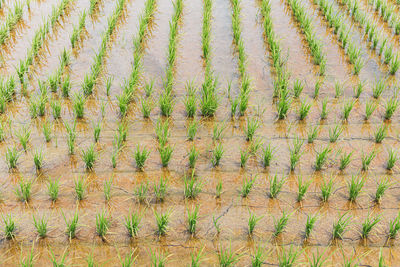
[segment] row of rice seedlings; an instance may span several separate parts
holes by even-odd
[[[285,63],[286,63],[281,51],[279,40],[274,31],[271,16],[271,5],[269,0],[263,0],[261,3],[261,13],[263,17],[264,33],[269,48],[270,54],[275,72],[274,84],[273,97],[278,97],[276,104],[277,111],[278,115],[278,119],[285,119],[290,108],[291,104],[291,99],[288,88],[289,80],[290,76],[286,69]]]
[[[396,14],[395,9],[396,9],[395,5],[385,0],[369,0],[368,3],[370,5],[377,11],[383,20],[384,21],[393,29],[396,35],[400,34],[400,19],[398,15]]]
[[[31,44],[31,47],[28,49],[27,54],[25,59],[20,61],[17,70],[17,74],[23,90],[25,90],[27,85],[25,79],[25,75],[29,70],[29,66],[32,65],[35,58],[38,54],[40,49],[41,49],[46,38],[51,29],[55,26],[56,23],[59,19],[64,13],[67,7],[71,0],[62,0],[57,6],[53,6],[51,14],[49,16],[37,31],[36,31]]]
[[[182,12],[183,6],[183,0],[176,0],[174,3],[174,12],[170,23],[169,42],[168,46],[167,59],[166,76],[164,82],[164,92],[160,95],[159,102],[161,113],[162,115],[167,117],[171,116],[174,106],[173,93],[172,91],[174,83],[174,69],[176,58],[176,54],[178,38],[178,27]]]
[[[12,32],[15,28],[17,23],[22,19],[23,13],[23,9],[24,5],[19,2],[15,2],[13,9],[7,16],[3,24],[0,29],[0,45],[3,45]],[[0,6],[1,8],[1,4],[0,2]]]
[[[295,18],[299,23],[303,33],[305,34],[305,40],[306,40],[312,56],[314,64],[318,65],[320,74],[323,75],[325,74],[326,67],[326,56],[322,49],[322,45],[320,41],[316,37],[315,31],[314,31],[312,26],[311,19],[307,14],[303,5],[297,0],[289,0],[288,2],[293,14]]]
[[[90,73],[86,73],[84,77],[84,81],[82,83],[81,88],[82,86],[82,91],[85,97],[90,96],[93,92],[94,87],[97,81],[98,76],[99,76],[107,48],[107,44],[110,39],[111,35],[114,31],[118,20],[121,16],[124,9],[125,4],[126,0],[118,0],[115,8],[112,14],[108,19],[107,24],[107,28],[102,36],[102,41],[97,54],[96,53],[94,57],[94,61],[90,69]]]
[[[361,49],[351,40],[350,30],[347,26],[342,20],[342,16],[340,12],[333,7],[333,4],[328,1],[324,0],[314,0],[314,3],[317,4],[320,10],[328,23],[329,27],[333,28],[334,32],[338,39],[340,46],[348,57],[349,63],[353,65],[353,73],[358,75],[364,65],[364,61],[362,59]]]
[[[240,15],[241,9],[240,4],[241,4],[240,0],[231,0],[232,8],[232,23],[233,37],[236,48],[238,55],[238,65],[240,77],[241,79],[240,94],[237,99],[232,100],[230,96],[231,105],[233,106],[237,105],[239,108],[239,115],[243,116],[248,106],[249,95],[251,90],[251,83],[249,75],[246,70],[247,64],[247,56],[245,50],[244,43],[241,34],[241,22]],[[232,111],[231,116],[235,116],[236,106]]]
[[[358,2],[354,0],[339,0],[337,1],[346,7],[352,19],[358,23],[364,30],[365,35],[367,36],[367,40],[371,42],[370,48],[379,55],[382,59],[383,63],[389,66],[389,72],[392,76],[396,73],[400,66],[400,60],[397,51],[394,51],[394,47],[388,39],[382,37],[382,33],[379,33],[378,24],[370,18],[359,6]],[[376,49],[379,45],[379,50],[377,51]]]
[[[218,89],[218,80],[215,76],[212,71],[211,62],[211,32],[212,16],[213,0],[204,0],[203,8],[202,41],[202,46],[203,56],[205,63],[205,76],[204,81],[201,87],[200,108],[201,114],[206,117],[210,117],[214,116],[217,110],[219,104]]]
[[[137,34],[134,38],[134,61],[132,67],[131,73],[123,86],[123,90],[121,94],[116,97],[118,103],[120,114],[123,117],[127,115],[128,109],[128,105],[133,99],[140,76],[142,65],[141,61],[143,52],[143,43],[145,39],[146,34],[149,30],[149,25],[153,18],[156,5],[156,0],[146,0],[145,7],[144,11],[140,17],[139,25]],[[148,117],[151,111],[152,105],[153,104],[149,104],[150,100],[146,99],[145,101],[141,101],[142,106],[145,110]],[[106,93],[108,97],[112,81],[112,78],[108,78],[106,84]],[[144,86],[152,89],[152,83],[151,86]],[[147,96],[150,97],[151,93]]]

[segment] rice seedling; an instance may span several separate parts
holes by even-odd
[[[93,169],[95,162],[97,158],[97,154],[95,150],[94,149],[94,144],[91,144],[86,150],[82,150],[82,160],[84,161],[86,168],[86,169],[91,170]]]
[[[327,202],[331,196],[334,192],[334,179],[332,178],[327,181],[326,179],[323,179],[323,181],[320,187],[321,191],[321,199],[323,202]]]
[[[286,179],[283,175],[281,179],[279,179],[276,173],[272,178],[269,179],[269,186],[270,184],[269,191],[269,197],[272,198],[276,198],[277,196],[280,192],[287,179]]]
[[[4,224],[4,235],[7,240],[15,239],[17,226],[15,221],[11,214],[6,215],[8,216],[2,216],[2,217]]]
[[[313,143],[314,141],[318,136],[319,127],[317,126],[310,126],[308,131],[307,134],[307,139],[308,143]]]
[[[280,98],[277,103],[277,105],[278,119],[285,119],[290,108],[291,104],[291,100],[289,99],[284,98]]]
[[[101,129],[101,123],[99,122],[95,124],[93,124],[93,134],[95,143],[97,143],[99,141]]]
[[[313,98],[315,99],[319,96],[321,87],[323,82],[321,80],[317,80],[315,83],[314,87],[314,91]]]
[[[148,194],[149,188],[148,182],[142,182],[141,184],[137,186],[134,193],[140,203],[142,203],[146,202],[146,199]]]
[[[327,103],[328,99],[326,97],[322,102],[321,112],[320,116],[321,120],[325,120],[327,118],[328,112],[327,107]]]
[[[344,120],[348,120],[348,118],[352,109],[353,109],[355,102],[356,101],[349,100],[349,101],[344,103],[343,110],[343,118]]]
[[[193,208],[191,212],[188,208],[187,211],[187,217],[188,227],[188,231],[192,236],[195,235],[196,231],[197,221],[198,223],[199,211],[199,207],[197,204],[194,209]]]
[[[151,253],[151,266],[156,267],[165,267],[167,261],[169,256],[165,253],[159,252],[157,255],[155,251],[154,254],[150,249]]]
[[[168,144],[169,145],[160,146],[158,149],[160,154],[162,166],[165,167],[167,167],[171,159],[174,148],[172,147]]]
[[[170,117],[173,111],[174,103],[174,101],[170,93],[163,92],[160,96],[159,101],[159,102],[161,113],[163,116]]]
[[[59,178],[55,178],[57,179],[49,179],[48,183],[47,184],[47,191],[50,198],[54,203],[57,199],[58,199],[60,186],[59,182]]]
[[[337,141],[344,129],[343,130],[343,126],[336,124],[336,125],[330,128],[329,129],[329,140],[331,143],[335,143]]]
[[[382,142],[387,135],[388,130],[388,126],[384,124],[381,124],[376,130],[374,134],[375,142],[378,143],[382,143]]]
[[[48,229],[48,218],[44,217],[46,216],[44,215],[40,218],[36,218],[34,214],[33,213],[33,218],[34,226],[37,232],[39,237],[42,238],[46,237]]]
[[[351,215],[347,216],[347,213],[342,214],[337,221],[333,223],[333,227],[332,234],[333,239],[343,239],[343,236],[347,230],[351,222]]]
[[[63,218],[66,225],[66,229],[65,232],[69,238],[70,239],[75,238],[76,236],[78,226],[78,222],[79,218],[78,210],[76,210],[73,216],[69,219],[67,219],[67,218],[63,212],[62,213]]]
[[[235,266],[242,256],[242,255],[237,252],[232,251],[231,244],[228,248],[224,249],[220,246],[218,254],[217,253],[219,265],[220,267],[224,267]]]
[[[245,131],[246,136],[246,140],[248,141],[252,141],[256,131],[260,126],[260,123],[257,118],[251,118],[253,119],[248,118],[247,121],[247,127]]]
[[[256,181],[256,177],[252,178],[251,176],[249,179],[245,178],[243,179],[242,188],[241,187],[240,193],[243,198],[246,198],[249,194],[254,185],[255,181]]]
[[[107,215],[105,210],[104,210],[101,212],[96,214],[96,231],[97,235],[104,239],[109,229],[111,223],[109,215],[108,214]]]
[[[400,68],[400,63],[399,56],[396,52],[396,55],[393,56],[390,62],[389,71],[389,72],[391,75],[395,75],[399,68]]]
[[[365,105],[366,105],[365,110],[365,120],[369,120],[369,119],[378,106],[377,104],[376,104],[372,101],[367,101]]]
[[[67,143],[69,154],[74,154],[75,149],[76,131],[76,121],[73,121],[75,122],[71,125],[67,123],[64,124],[68,135],[67,138]]]
[[[212,153],[212,155],[211,162],[213,166],[219,166],[220,162],[221,159],[224,153],[224,149],[222,144],[220,143],[218,143],[215,147]]]
[[[328,156],[331,151],[332,150],[328,147],[325,147],[322,151],[318,152],[317,153],[316,155],[315,168],[317,171],[321,170],[325,164],[328,158]]]
[[[274,224],[274,231],[273,236],[276,237],[280,234],[283,233],[288,223],[289,217],[290,219],[291,214],[289,214],[284,211],[283,210],[282,215],[279,219],[273,218]]]
[[[366,181],[367,180],[361,177],[357,177],[356,175],[353,175],[351,180],[347,184],[348,189],[349,193],[349,201],[353,202],[356,201],[357,198],[361,192],[363,187],[364,187]]]
[[[345,153],[345,152],[341,154],[340,159],[340,163],[339,168],[340,170],[344,170],[350,163],[352,159],[352,156],[353,152]]]
[[[133,265],[136,260],[137,256],[134,256],[134,254],[135,250],[130,253],[127,253],[123,260],[121,257],[118,252],[118,257],[122,267],[129,267],[133,266]]]
[[[14,190],[14,192],[16,196],[20,201],[27,202],[31,199],[32,191],[32,187],[33,181],[29,180],[26,180],[26,181],[22,178],[21,178]]]
[[[353,86],[354,96],[356,99],[359,99],[361,95],[364,90],[365,83],[361,81],[359,81],[357,85],[354,88]]]
[[[168,229],[168,225],[170,220],[170,216],[172,215],[172,210],[169,210],[164,213],[158,213],[158,212],[154,210],[154,215],[156,220],[157,228],[157,233],[161,236],[166,234]]]
[[[387,161],[386,168],[389,170],[391,170],[394,166],[398,160],[399,158],[396,151],[392,149],[389,149],[388,152],[389,156]]]
[[[258,246],[257,249],[254,254],[251,262],[251,266],[254,267],[261,267],[264,263],[265,260],[269,253],[268,254],[264,252],[262,247],[260,246]]]
[[[338,82],[335,82],[335,98],[338,98],[343,95],[344,90],[343,85]]]
[[[142,218],[143,215],[137,212],[133,211],[126,215],[124,221],[124,225],[130,237],[136,237],[138,234],[140,228],[139,226],[141,222]]]
[[[312,254],[312,258],[310,257],[306,254],[306,256],[308,260],[309,266],[314,267],[320,267],[324,266],[328,259],[328,256],[325,256],[324,258],[324,253],[320,254],[317,248],[317,252]]]
[[[78,179],[74,179],[74,184],[76,197],[78,201],[79,201],[83,200],[86,196],[86,192],[87,186],[88,186],[84,177],[82,176],[81,175]]]
[[[220,122],[222,123],[215,124],[213,128],[213,140],[222,140],[223,136],[223,133],[226,128],[226,126],[225,122]]]
[[[140,148],[138,144],[137,147],[134,153],[134,156],[137,168],[141,170],[143,170],[145,163],[148,157],[149,157],[150,151],[149,151],[145,148],[142,149],[144,150],[140,150]]]
[[[248,228],[248,234],[251,235],[253,234],[255,227],[258,222],[259,221],[264,217],[262,216],[257,217],[254,213],[249,210]]]
[[[285,249],[282,249],[282,252],[278,254],[278,265],[281,266],[285,266],[290,267],[295,266],[295,263],[301,251],[293,249],[292,245],[289,250],[288,249],[287,253]]]
[[[387,189],[389,189],[392,185],[392,183],[389,183],[389,182],[388,178],[382,178],[378,184],[375,195],[374,199],[376,203],[380,203],[381,200],[383,196]]]
[[[373,97],[377,99],[378,98],[380,97],[385,90],[386,88],[386,80],[384,79],[380,79],[376,81],[372,89]]]
[[[204,246],[203,249],[201,249],[196,255],[195,252],[191,253],[191,262],[190,266],[193,267],[200,267],[200,263],[202,260],[203,256],[203,252]]]
[[[218,235],[221,231],[220,226],[220,225],[219,221],[221,217],[215,217],[215,215],[213,215],[213,224],[215,229],[216,229]]]
[[[362,160],[362,170],[364,171],[368,170],[371,163],[376,156],[377,155],[377,151],[373,150],[375,151],[371,151],[371,153],[367,154],[363,152],[362,153],[361,162]]]
[[[222,194],[222,188],[223,190],[222,183],[222,179],[219,179],[219,180],[216,185],[216,196],[214,197],[219,198],[220,198]]]
[[[187,117],[194,117],[196,113],[197,109],[197,105],[196,90],[192,82],[191,82],[186,85],[186,89],[187,95],[185,99],[184,98],[184,103],[186,111]]]
[[[301,176],[299,176],[298,179],[298,186],[297,201],[300,202],[303,200],[306,194],[308,189],[312,182],[312,180],[308,181],[309,182],[304,182]]]
[[[30,140],[31,133],[31,129],[30,131],[29,127],[23,126],[22,128],[16,135],[19,140],[21,145],[26,153],[27,150],[27,145]]]
[[[64,78],[61,84],[61,88],[62,96],[65,97],[69,97],[70,93],[71,87],[70,77],[68,73]]]
[[[299,110],[298,111],[299,115],[299,119],[302,120],[304,120],[308,115],[311,108],[311,105],[304,100],[305,101],[301,101]]]
[[[194,172],[191,173],[193,174],[189,177],[188,178],[186,174],[184,177],[184,197],[186,198],[195,199],[202,190],[203,183],[197,178],[194,176]]]
[[[187,130],[188,140],[193,141],[198,129],[199,125],[198,121],[194,120],[192,120],[189,125]]]
[[[17,150],[15,146],[11,147],[13,148],[7,147],[7,150],[5,154],[6,162],[8,166],[10,169],[14,169],[17,168],[17,163],[20,156],[20,154]]]
[[[188,158],[189,160],[189,166],[190,168],[194,168],[199,155],[199,153],[196,149],[195,146],[192,146],[189,152]]]
[[[83,118],[84,114],[85,103],[86,101],[85,97],[81,94],[77,93],[75,93],[73,99],[73,107],[74,113],[77,118]]]
[[[150,97],[152,94],[154,85],[154,81],[153,78],[150,82],[145,84],[144,89],[146,97]]]
[[[37,255],[34,255],[34,245],[32,245],[32,247],[29,253],[24,257],[23,256],[22,249],[21,252],[20,263],[19,263],[21,267],[33,267],[34,265],[35,260],[36,262]]]
[[[317,215],[313,215],[307,214],[307,219],[305,227],[305,237],[306,239],[309,238],[315,226],[315,224],[318,218]]]
[[[52,100],[50,103],[51,108],[52,110],[52,114],[54,119],[58,119],[61,118],[61,104],[59,100]]]
[[[44,156],[43,157],[43,152],[40,150],[36,150],[33,156],[34,166],[35,164],[36,170],[40,170],[42,168],[43,164]]]
[[[365,220],[362,224],[361,237],[365,239],[369,236],[372,230],[381,220],[381,216],[377,215],[379,216],[372,217],[371,214],[368,214],[367,218]]]
[[[108,178],[110,179],[105,180],[103,188],[104,196],[106,201],[109,201],[111,199],[112,193],[113,181],[113,177]]]
[[[302,154],[303,153],[296,153],[296,151],[291,149],[289,150],[290,154],[290,170],[293,171],[299,162],[300,158]]]
[[[394,219],[389,221],[389,231],[388,235],[389,239],[393,239],[396,238],[397,234],[400,229],[400,212]]]
[[[385,113],[384,117],[386,120],[390,120],[400,104],[400,102],[397,98],[396,96],[392,96],[387,102],[386,100],[385,109]]]
[[[293,94],[295,98],[299,98],[304,88],[304,86],[302,82],[300,80],[296,79],[293,86]]]
[[[158,184],[155,184],[154,187],[154,193],[157,201],[163,201],[165,198],[167,193],[168,187],[168,181],[166,178],[160,177]]]

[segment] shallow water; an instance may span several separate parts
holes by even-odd
[[[334,1],[351,29],[351,37],[361,48],[366,63],[359,76],[354,76],[343,50],[316,5],[309,0],[302,1],[308,15],[313,18],[313,27],[327,56],[326,77],[319,77],[304,36],[294,18],[287,1],[271,1],[273,26],[284,52],[288,52],[287,67],[291,74],[291,87],[295,79],[303,80],[305,87],[301,97],[311,103],[311,110],[304,122],[297,119],[300,100],[294,99],[286,120],[278,120],[272,92],[274,75],[265,38],[259,0],[241,0],[242,37],[247,56],[247,71],[253,83],[247,116],[231,118],[226,86],[231,82],[233,95],[239,94],[240,76],[238,70],[238,57],[232,37],[231,4],[228,0],[213,0],[212,41],[211,65],[219,81],[219,107],[215,118],[204,118],[197,114],[200,125],[194,141],[187,141],[187,128],[191,119],[187,119],[183,101],[186,95],[185,84],[192,79],[199,88],[204,78],[204,65],[201,42],[203,0],[185,1],[178,32],[177,56],[174,71],[174,110],[170,119],[170,143],[175,148],[168,168],[162,168],[154,128],[160,115],[158,97],[162,91],[165,74],[170,22],[174,5],[168,0],[157,0],[157,7],[144,42],[143,65],[136,98],[124,120],[129,126],[127,141],[119,154],[116,168],[112,167],[111,159],[115,132],[121,119],[116,98],[121,92],[123,81],[129,77],[133,61],[133,43],[145,0],[129,0],[109,41],[101,72],[93,94],[87,99],[84,118],[77,121],[76,154],[69,156],[64,122],[71,123],[74,117],[71,99],[61,98],[61,92],[51,94],[50,98],[59,98],[62,103],[61,120],[54,120],[49,105],[43,118],[30,119],[28,100],[38,94],[37,81],[46,79],[58,67],[60,54],[64,48],[71,49],[69,38],[81,12],[89,7],[88,1],[75,0],[49,33],[37,58],[29,71],[29,95],[25,97],[19,91],[1,118],[6,128],[6,138],[0,145],[0,158],[4,159],[7,148],[16,145],[21,154],[17,170],[9,171],[5,160],[0,160],[1,180],[1,214],[10,214],[17,220],[16,240],[6,240],[2,232],[0,250],[2,266],[13,266],[33,248],[36,266],[50,265],[50,250],[59,258],[65,251],[67,265],[85,265],[88,254],[92,253],[96,262],[109,266],[119,266],[119,257],[135,251],[137,265],[150,265],[151,252],[169,254],[167,266],[185,266],[190,263],[191,253],[203,251],[203,265],[218,266],[218,250],[230,247],[242,255],[237,266],[249,266],[257,246],[263,246],[267,255],[264,263],[276,265],[282,248],[288,249],[292,246],[301,250],[297,263],[305,263],[312,253],[324,253],[327,266],[341,266],[344,256],[357,258],[362,265],[376,266],[380,251],[390,267],[399,265],[398,240],[386,240],[390,222],[398,214],[399,194],[397,165],[392,171],[385,170],[389,148],[398,150],[399,118],[397,112],[388,122],[388,135],[381,144],[374,143],[374,132],[381,125],[385,111],[384,104],[393,93],[391,87],[377,101],[378,107],[368,122],[364,120],[365,103],[372,98],[372,87],[376,78],[386,75],[387,68],[369,48],[363,33],[341,6]],[[93,14],[86,19],[86,25],[77,47],[71,52],[71,63],[66,72],[71,73],[72,93],[80,91],[85,74],[89,72],[109,18],[115,7],[115,1],[100,0]],[[15,66],[25,57],[35,31],[51,11],[54,1],[31,0],[30,9],[24,8],[24,17],[1,48],[0,74],[5,77],[15,74]],[[265,144],[270,143],[275,149],[274,159],[268,168],[262,167],[262,149],[250,158],[245,168],[240,168],[240,150],[249,147],[245,132],[247,118],[256,116],[262,123],[254,136]],[[184,176],[189,174],[188,152],[194,144],[199,153],[195,173],[202,185],[202,191],[196,199],[184,199]],[[336,143],[329,143],[329,129],[342,122],[343,104],[353,99],[353,88],[359,81],[365,81],[365,90],[356,102],[347,122],[343,122],[343,132]],[[102,125],[100,141],[94,145],[98,155],[93,171],[87,171],[80,153],[92,144],[94,123],[99,121]],[[226,123],[223,138],[224,153],[219,167],[213,167],[210,160],[216,143],[213,139],[213,127],[219,123]],[[144,96],[144,83],[155,80],[153,98],[154,108],[149,119],[143,119],[140,108],[140,98]],[[124,218],[131,210],[140,211],[143,215],[138,236],[130,239],[124,226]],[[352,216],[352,222],[341,241],[332,240],[332,224],[345,212]],[[348,201],[348,183],[354,174],[366,178],[362,193],[354,204]],[[32,199],[26,203],[18,200],[14,191],[20,179],[33,179]],[[157,235],[154,212],[172,210],[168,233],[161,237]],[[300,161],[294,171],[290,171],[290,149],[296,136],[305,140]],[[110,214],[111,224],[104,240],[96,235],[96,215],[103,210]],[[370,213],[383,216],[367,240],[360,237],[361,225]],[[63,213],[69,219],[77,209],[80,215],[77,237],[70,240],[66,234]],[[200,207],[197,232],[193,237],[187,232],[187,211],[196,205]],[[168,195],[162,203],[155,200],[153,186],[161,176],[168,179]],[[33,215],[48,217],[49,231],[46,238],[39,239],[33,224]],[[276,174],[287,179],[276,200],[269,198],[269,180]],[[149,148],[150,154],[143,171],[136,169],[134,154],[137,146]],[[321,202],[320,184],[331,176],[334,180],[334,193],[326,204]],[[379,205],[373,201],[378,182],[386,176],[392,184]],[[60,193],[57,202],[51,202],[47,193],[47,180],[60,177]],[[291,214],[285,232],[273,238],[274,222],[284,212]],[[332,150],[325,166],[320,172],[314,169],[316,154],[327,146]],[[30,127],[31,136],[26,153],[20,146],[17,135],[24,124]],[[398,44],[398,38],[373,10],[366,9],[369,15],[377,20],[382,32]],[[87,180],[86,198],[77,202],[74,181],[81,176]],[[318,219],[310,239],[304,240],[304,226],[309,214],[318,214]],[[361,172],[361,156],[374,150],[378,152],[368,171]],[[311,183],[302,203],[297,203],[298,177]],[[257,177],[252,190],[247,198],[240,197],[243,179]],[[247,234],[249,210],[262,217],[257,224],[253,236]],[[139,185],[146,182],[150,185],[147,200],[143,203],[138,201],[135,191]],[[344,171],[339,170],[340,151],[353,152],[352,161]],[[33,154],[37,148],[44,152],[44,167],[38,172],[34,169]],[[53,139],[46,144],[42,131],[45,120],[53,122]],[[307,132],[310,125],[320,125],[318,136],[312,145],[307,143]],[[108,202],[104,200],[103,190],[104,182],[113,177],[112,199]],[[327,96],[329,113],[326,120],[320,121],[321,103]],[[324,81],[319,97],[313,100],[314,84],[317,79]],[[335,99],[335,81],[344,82],[344,95]],[[215,187],[220,179],[223,183],[222,198],[215,198]],[[6,1],[0,12],[0,19],[5,18],[12,1]],[[105,91],[105,78],[114,77],[109,97]],[[212,216],[219,218],[221,232],[217,235]],[[105,117],[101,115],[100,104],[105,103]],[[398,74],[389,81],[396,85]],[[365,8],[367,1],[360,1]]]

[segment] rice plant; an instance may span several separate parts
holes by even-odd
[[[253,119],[248,118],[247,121],[247,126],[245,132],[246,136],[246,140],[248,141],[252,141],[255,133],[258,128],[259,128],[260,124],[260,123],[257,118],[251,118]]]
[[[50,104],[52,111],[53,118],[57,120],[57,119],[61,118],[61,102],[58,100],[52,100],[50,103]]]
[[[167,167],[171,159],[174,148],[173,148],[168,144],[169,145],[160,146],[158,149],[160,154],[162,166],[165,167]]]
[[[203,256],[203,252],[204,246],[203,249],[201,249],[197,254],[193,253],[195,252],[191,253],[191,262],[190,266],[193,267],[199,267],[201,266],[200,262],[202,261]]]
[[[328,156],[331,151],[332,150],[328,147],[325,147],[322,151],[318,152],[317,153],[316,155],[315,168],[317,171],[321,170],[325,164],[328,158]]]
[[[386,80],[384,79],[378,79],[373,86],[372,90],[373,96],[375,99],[379,98],[386,89]]]
[[[397,234],[400,229],[400,212],[394,219],[389,221],[389,231],[388,236],[391,240],[392,239],[396,238]]]
[[[137,147],[134,153],[134,156],[137,168],[141,170],[143,170],[145,163],[148,157],[149,157],[150,151],[149,151],[145,148],[142,149],[144,150],[140,150],[140,148],[138,144]]]
[[[259,221],[264,217],[262,216],[257,217],[254,213],[249,210],[248,228],[248,234],[251,235],[253,234],[255,227],[258,221]]]
[[[77,118],[83,118],[84,116],[84,112],[86,99],[85,98],[82,94],[76,93],[75,93],[72,100],[74,113]]]
[[[141,182],[136,188],[134,193],[138,200],[138,201],[142,203],[146,202],[147,195],[149,190],[149,186],[148,182]]]
[[[289,250],[286,252],[287,251],[283,248],[281,253],[278,254],[278,265],[281,266],[285,266],[290,267],[295,266],[295,263],[301,251],[293,249],[292,245]]]
[[[318,126],[313,126],[315,127],[310,126],[308,131],[307,134],[307,139],[308,143],[313,143],[316,138],[317,138],[318,134],[319,128]]]
[[[268,144],[263,150],[262,160],[263,162],[264,167],[266,167],[270,166],[271,162],[273,158],[274,152],[275,154],[275,150],[272,146],[271,148],[271,144]]]
[[[298,186],[297,201],[300,202],[303,200],[306,194],[308,189],[312,182],[312,180],[308,181],[309,182],[304,182],[301,176],[299,176],[298,179]]]
[[[31,132],[31,130],[27,127],[24,126],[16,135],[19,140],[21,145],[26,153],[27,150],[27,145],[30,140]]]
[[[143,215],[137,212],[133,211],[126,215],[124,221],[124,225],[130,237],[134,237],[138,235],[139,229],[140,228],[139,226],[141,222],[142,218]]]
[[[97,235],[104,239],[109,229],[111,223],[109,215],[107,214],[105,210],[104,210],[101,212],[96,214],[96,221],[95,223],[96,227],[96,231]]]
[[[294,82],[293,89],[293,94],[295,98],[299,98],[304,88],[304,86],[302,82],[300,80],[296,79]]]
[[[129,267],[133,266],[133,265],[136,260],[137,256],[134,256],[134,254],[135,250],[130,253],[127,253],[123,259],[121,257],[118,252],[118,257],[122,267]]]
[[[194,168],[199,155],[199,153],[196,149],[195,146],[192,146],[189,152],[188,158],[189,160],[189,166],[190,168]]]
[[[154,185],[153,190],[154,188],[154,193],[157,201],[163,201],[165,198],[167,193],[168,187],[168,182],[167,178],[160,177],[159,181],[158,183]]]
[[[33,218],[34,226],[37,232],[39,237],[42,238],[46,237],[48,230],[48,218],[44,217],[46,216],[44,215],[40,218],[36,218],[34,214],[33,213]]]
[[[323,202],[327,202],[331,196],[334,192],[334,179],[332,178],[327,181],[326,179],[323,179],[323,181],[320,188],[321,190],[321,199]]]
[[[317,215],[313,215],[307,214],[307,219],[305,227],[305,237],[306,239],[309,238],[315,226],[315,224],[318,218]]]
[[[289,217],[290,219],[291,214],[289,214],[284,211],[283,210],[282,215],[279,219],[273,218],[274,224],[274,231],[273,236],[276,237],[280,234],[283,233],[288,223]]]
[[[354,96],[357,99],[359,99],[364,90],[365,83],[361,81],[360,80],[354,88],[353,86]]]
[[[2,216],[2,217],[4,224],[4,235],[7,240],[15,239],[17,226],[15,221],[11,214],[6,215],[8,216]]]
[[[241,196],[244,198],[248,196],[250,192],[253,187],[256,180],[256,177],[252,177],[248,178],[244,178],[243,180],[242,187],[240,191]]]
[[[385,112],[384,117],[386,120],[390,120],[400,104],[400,101],[398,100],[396,96],[392,96],[387,102],[386,100],[385,108]]]
[[[213,140],[222,140],[224,131],[225,130],[227,126],[226,126],[225,122],[221,122],[214,125],[213,130]]]
[[[274,177],[269,179],[269,186],[270,184],[269,191],[269,197],[272,198],[276,198],[282,189],[282,188],[286,181],[286,179],[283,175],[281,179],[279,179],[277,174],[276,174],[273,176]]]
[[[366,179],[362,178],[363,177],[358,177],[355,175],[353,175],[351,180],[347,184],[348,189],[349,193],[349,200],[352,202],[356,201],[357,198],[361,192],[364,185],[365,185]]]
[[[348,100],[350,101],[344,103],[343,110],[343,116],[344,120],[348,120],[350,113],[353,108],[355,104],[355,101],[351,100]]]
[[[367,101],[365,105],[365,120],[369,120],[369,119],[374,112],[378,106],[377,104],[376,104],[372,101]]]
[[[337,221],[333,223],[333,227],[332,234],[333,239],[343,239],[343,236],[347,230],[351,222],[351,215],[347,216],[347,213],[342,214]]]
[[[218,257],[219,266],[222,267],[226,267],[235,266],[242,256],[242,255],[237,252],[232,251],[231,245],[229,245],[229,247],[225,249],[220,246],[219,249],[219,251],[217,255]]]
[[[156,267],[165,267],[167,261],[169,256],[165,253],[159,252],[157,255],[156,252],[152,252],[150,249],[151,255],[151,266]]]
[[[219,180],[216,185],[216,196],[214,197],[219,198],[220,198],[222,194],[222,188],[223,190],[222,183],[222,179],[219,179]]]
[[[381,200],[383,196],[387,189],[388,190],[392,185],[393,184],[389,182],[388,178],[382,178],[378,184],[375,194],[374,198],[375,202],[380,203]]]
[[[194,120],[192,120],[189,125],[187,129],[188,140],[193,141],[196,135],[199,125],[198,121]]]
[[[363,152],[362,153],[361,159],[362,163],[362,170],[365,171],[369,169],[370,165],[375,157],[376,157],[377,153],[378,152],[374,150],[370,152],[372,153],[367,154]]]
[[[101,123],[99,122],[93,125],[93,133],[94,141],[96,144],[99,140],[101,131]]]
[[[258,246],[257,249],[254,254],[251,262],[251,266],[254,267],[261,267],[263,265],[266,258],[268,256],[267,253],[264,252],[262,247],[260,246]]]
[[[191,175],[189,178],[186,174],[184,177],[184,197],[189,199],[195,199],[202,190],[203,183],[197,178],[194,176],[194,172],[193,171]]]
[[[339,168],[340,170],[344,170],[350,163],[352,159],[352,156],[353,152],[345,153],[345,152],[341,154],[340,159],[340,163]]]
[[[335,82],[335,98],[338,98],[343,95],[344,90],[343,85],[338,82]]]
[[[198,220],[199,214],[199,207],[200,206],[196,205],[195,208],[191,209],[193,210],[191,212],[188,208],[187,211],[187,216],[188,228],[188,232],[192,235],[194,235],[196,232],[196,228]]]
[[[14,190],[14,192],[17,197],[20,201],[27,202],[31,199],[32,193],[32,187],[33,181],[31,180],[25,180],[22,178],[21,178]]]
[[[388,170],[392,170],[399,158],[399,157],[396,151],[392,149],[389,149],[388,152],[388,158],[386,166],[387,171]]]
[[[372,230],[381,220],[381,216],[377,215],[379,216],[372,217],[369,213],[367,217],[362,224],[361,235],[362,238],[367,239],[370,234]]]
[[[343,126],[336,124],[336,125],[330,128],[329,129],[329,140],[331,143],[335,143],[337,141],[344,129],[343,130]]]
[[[310,111],[311,107],[311,105],[304,100],[305,101],[301,101],[299,110],[298,111],[299,115],[299,119],[302,120],[304,120],[308,115]]]
[[[88,186],[84,177],[82,176],[80,176],[80,177],[74,180],[75,193],[76,195],[77,200],[81,201],[82,200],[86,197],[86,192],[87,186]]]
[[[168,229],[168,225],[170,220],[170,216],[172,215],[172,210],[169,210],[163,213],[158,213],[158,212],[154,210],[154,215],[156,220],[157,228],[157,233],[161,236],[166,234]]]
[[[7,149],[5,154],[6,162],[7,164],[10,169],[14,169],[17,167],[17,163],[20,156],[20,154],[17,150],[15,146],[11,147],[13,148],[7,147]]]
[[[328,102],[327,103],[328,99],[326,98],[324,99],[323,99],[322,103],[320,116],[321,120],[325,120],[327,118],[328,114],[327,104]]]
[[[67,219],[67,218],[63,212],[62,213],[63,218],[66,225],[66,229],[65,232],[69,238],[70,239],[71,239],[75,238],[77,233],[78,223],[79,217],[78,210],[76,210],[72,217],[69,219]]]
[[[382,143],[382,142],[387,135],[388,130],[388,126],[384,124],[381,124],[376,130],[374,134],[375,142],[378,143]]]
[[[224,149],[222,144],[220,143],[218,143],[215,147],[212,153],[212,156],[211,161],[213,166],[219,166],[220,162],[221,159],[224,153]]]
[[[104,196],[106,201],[109,201],[111,199],[112,193],[113,181],[113,177],[108,178],[110,179],[105,180],[103,188]]]
[[[91,170],[93,169],[95,162],[97,158],[97,153],[94,149],[94,144],[91,144],[86,150],[82,150],[82,160],[84,161],[86,168],[86,169]]]

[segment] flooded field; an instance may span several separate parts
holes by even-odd
[[[400,123],[399,73],[400,2],[393,0],[41,0],[15,1],[0,0],[0,239],[0,266],[364,266],[400,266],[399,241],[397,234],[400,229],[399,143]]]

